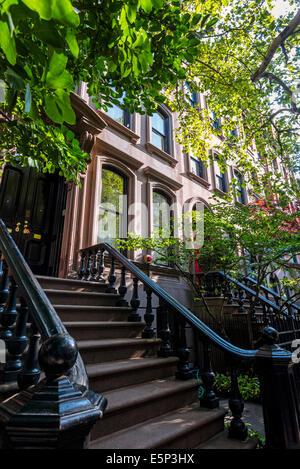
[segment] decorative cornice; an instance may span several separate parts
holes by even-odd
[[[187,177],[188,177],[193,180],[200,183],[202,185],[207,188],[210,187],[210,183],[208,181],[201,177],[195,174],[190,171],[189,171],[186,173]]]
[[[161,182],[165,184],[173,190],[176,191],[182,188],[182,184],[179,183],[173,179],[158,171],[148,166],[142,170],[144,174],[154,180],[157,181]]]
[[[99,134],[107,125],[106,123],[91,106],[79,96],[71,91],[70,97],[71,99],[71,104],[76,114],[77,120],[76,124],[80,130],[86,130],[90,132],[94,135]]]
[[[124,135],[129,138],[130,141],[135,144],[140,138],[140,136],[138,135],[129,128],[118,122],[104,112],[100,110],[97,110],[97,114],[106,122],[109,127],[111,127]]]
[[[109,155],[119,159],[124,163],[134,169],[138,169],[142,167],[144,163],[125,152],[105,141],[99,138],[97,138],[97,152],[102,151],[108,154]]]
[[[175,167],[178,163],[178,162],[174,157],[162,150],[161,150],[155,146],[150,142],[147,142],[145,146],[147,151],[151,154],[154,154],[165,160],[170,166]]]

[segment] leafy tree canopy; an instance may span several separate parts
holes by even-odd
[[[209,149],[213,146],[218,152],[220,165],[225,168],[229,161],[244,174],[244,183],[250,182],[255,193],[267,195],[279,193],[283,202],[299,193],[299,187],[295,182],[288,179],[284,181],[283,175],[278,169],[273,173],[266,170],[272,168],[274,160],[281,161],[285,167],[292,171],[299,171],[300,115],[300,78],[299,42],[300,32],[300,10],[297,11],[297,2],[291,1],[283,6],[281,16],[275,18],[273,8],[277,2],[268,0],[233,0],[226,2],[214,2],[218,7],[216,15],[219,19],[214,30],[208,34],[204,31],[199,31],[198,37],[201,41],[197,48],[198,54],[191,64],[187,63],[189,83],[191,90],[205,92],[208,108],[199,110],[197,106],[191,107],[188,100],[184,99],[184,90],[178,85],[170,86],[168,90],[171,107],[179,112],[181,124],[177,132],[177,138],[187,149],[205,161],[209,161]],[[188,8],[195,9],[200,15],[211,11],[210,2],[200,1],[189,2]],[[260,153],[260,161],[256,160],[250,148],[254,145]],[[221,125],[213,125],[216,119],[221,119]],[[199,25],[204,26],[205,16]],[[234,192],[235,180],[231,186]],[[217,142],[211,138],[216,135]],[[236,131],[239,126],[240,132]]]
[[[156,104],[170,98],[170,105],[180,114],[180,126],[177,130],[177,138],[189,151],[208,162],[208,150],[213,145],[220,155],[219,162],[225,167],[230,161],[244,174],[244,183],[251,181],[254,191],[260,194],[273,192],[280,193],[282,201],[294,196],[300,187],[288,178],[286,182],[279,171],[269,172],[265,170],[277,158],[281,159],[285,166],[293,170],[297,170],[299,150],[299,104],[296,93],[300,77],[299,52],[300,13],[296,9],[297,0],[291,0],[281,16],[274,18],[273,9],[276,0],[200,0],[172,1],[160,0],[0,0],[0,79],[2,83],[2,118],[0,146],[8,161],[34,165],[45,171],[54,171],[56,167],[69,179],[76,179],[78,173],[85,168],[87,155],[83,155],[73,134],[68,127],[75,123],[75,115],[70,103],[70,92],[81,81],[88,83],[88,91],[104,109],[112,103],[121,102],[132,111],[153,113]],[[182,85],[187,79],[192,89],[206,94],[208,109],[193,108],[183,97]],[[249,149],[254,141],[262,159],[257,163]],[[221,127],[211,125],[216,117],[222,119]],[[218,143],[212,141],[212,134],[216,135]],[[235,131],[237,124],[241,131],[239,135]]]
[[[53,172],[57,167],[69,179],[75,179],[79,171],[85,168],[85,159],[73,134],[67,127],[75,124],[75,114],[70,103],[70,93],[81,80],[87,83],[89,96],[97,96],[104,108],[111,103],[116,103],[125,91],[124,103],[130,111],[151,112],[155,109],[156,103],[162,100],[161,91],[167,84],[172,84],[185,77],[187,70],[183,66],[184,61],[189,63],[196,53],[196,49],[191,51],[191,41],[195,47],[201,42],[196,36],[201,18],[195,14],[186,14],[179,1],[146,0],[0,0],[0,79],[2,83],[2,117],[0,149],[6,154],[6,161],[16,162],[15,152],[17,151],[17,162],[24,165],[32,164],[45,171]],[[204,29],[208,32],[211,26],[207,23]],[[11,119],[11,114],[18,118]]]

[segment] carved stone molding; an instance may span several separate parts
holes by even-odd
[[[95,110],[91,107],[79,96],[74,93],[71,93],[71,104],[75,112],[76,116],[76,124],[72,128],[80,142],[80,146],[83,151],[87,153],[91,152],[95,142],[95,136],[101,133],[101,132],[107,125],[105,121],[101,118]]]

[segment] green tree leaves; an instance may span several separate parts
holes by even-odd
[[[8,61],[11,65],[15,65],[16,63],[16,47],[14,37],[12,37],[8,23],[5,21],[0,20],[0,45]]]

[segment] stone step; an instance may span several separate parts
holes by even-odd
[[[83,292],[94,292],[99,293],[104,292],[108,288],[108,284],[106,281],[105,283],[84,281],[78,280],[44,276],[36,276],[37,279],[42,287],[42,288],[47,289],[63,290]]]
[[[72,337],[76,340],[89,340],[100,339],[123,338],[136,338],[140,337],[146,325],[144,322],[106,321],[84,321],[70,322],[68,321],[63,323]]]
[[[78,341],[77,343],[80,353],[85,364],[93,364],[125,359],[143,357],[155,356],[160,346],[161,340],[159,339],[143,339],[139,338],[135,339],[125,338],[123,339],[90,340],[82,341]]]
[[[129,315],[133,308],[128,307],[110,306],[88,306],[66,305],[60,305],[53,305],[63,322],[68,321],[97,321],[127,321]]]
[[[97,439],[104,436],[140,423],[171,411],[179,407],[192,403],[196,399],[197,395],[198,382],[196,380],[180,381],[172,377],[153,381],[133,386],[126,387],[116,390],[104,392],[108,401],[108,405],[103,419],[96,423],[92,431],[92,439]],[[157,430],[158,434],[162,432],[162,428]]]
[[[225,411],[222,409],[214,409],[212,410],[200,408],[199,401],[195,401],[191,404],[185,405],[178,400],[178,404],[183,406],[180,408],[176,408],[170,412],[154,417],[150,413],[150,419],[141,423],[95,440],[90,443],[90,449],[179,449],[194,448],[222,431],[224,427],[224,419]],[[105,429],[105,424],[106,412],[102,421],[98,425],[102,424]]]
[[[143,358],[127,359],[111,362],[99,364],[91,364],[86,367],[89,379],[89,385],[92,390],[100,394],[108,390],[118,389],[125,386],[136,385],[147,381],[161,379],[168,377],[175,376],[175,372],[177,368],[178,358],[176,357],[169,357],[167,358]]]
[[[52,304],[66,305],[85,306],[115,306],[120,296],[115,294],[102,292],[86,292],[76,291],[49,289],[44,289],[45,292]]]
[[[258,441],[256,437],[249,437],[246,441],[241,441],[229,438],[227,431],[222,431],[214,436],[209,440],[203,443],[196,448],[199,449],[204,449],[213,450],[217,449],[224,450],[222,449],[235,450],[243,450],[241,449],[252,450],[256,448]]]

